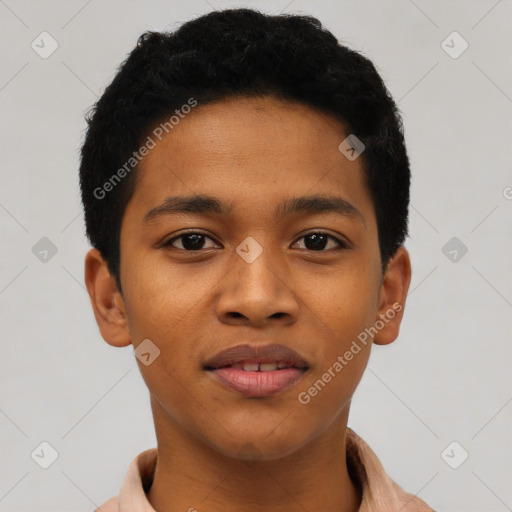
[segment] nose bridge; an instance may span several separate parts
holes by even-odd
[[[265,288],[267,293],[278,293],[284,284],[277,274],[282,266],[279,255],[273,254],[268,234],[259,235],[257,241],[255,237],[250,236],[243,240],[236,249],[236,255],[234,265],[236,269],[237,280],[242,286],[246,286],[260,288]]]
[[[233,255],[232,270],[225,279],[222,294],[218,304],[219,314],[225,318],[242,315],[251,321],[261,322],[273,315],[295,317],[298,310],[297,302],[289,281],[283,273],[285,264],[277,254],[272,254],[270,247],[266,243],[270,237],[258,236],[258,241],[252,237],[248,237],[240,243]]]

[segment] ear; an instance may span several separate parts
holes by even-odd
[[[100,252],[96,249],[92,249],[87,252],[85,259],[85,283],[88,291],[96,321],[103,339],[109,344],[113,346],[120,347],[126,346],[131,344],[131,338],[128,330],[125,305],[121,295],[117,288],[114,277],[110,273],[106,262],[103,258]]]
[[[406,299],[411,279],[411,264],[409,254],[405,247],[400,246],[390,260],[383,277],[379,297],[377,316],[375,320],[376,325],[379,329],[373,340],[375,344],[384,345],[391,343],[398,337],[399,329],[403,316]]]

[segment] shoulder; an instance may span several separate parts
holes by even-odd
[[[93,511],[96,512],[119,512],[119,498],[120,497],[117,496],[113,497],[103,504],[98,508]]]
[[[404,512],[435,512],[431,507],[418,497],[407,492],[386,473],[380,461],[368,444],[351,429],[347,428],[346,448],[347,452],[347,463],[349,471],[362,489],[362,497],[361,512],[399,511]]]
[[[396,482],[392,481],[392,484],[395,490],[396,495],[400,508],[399,510],[402,512],[436,512],[428,504],[417,496],[407,492],[399,485]]]

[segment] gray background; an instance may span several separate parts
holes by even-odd
[[[512,204],[510,149],[512,137],[512,0],[451,1],[413,0],[376,1],[277,1],[245,3],[270,13],[289,12],[314,14],[343,42],[372,58],[402,110],[413,175],[409,238],[406,243],[413,261],[413,277],[400,337],[391,346],[375,347],[366,373],[354,397],[349,425],[371,445],[392,478],[408,491],[417,494],[438,511],[512,511],[511,371],[512,283],[510,267]],[[78,153],[85,129],[84,114],[115,75],[116,69],[144,30],[172,28],[199,14],[240,4],[228,1],[30,1],[0,0],[0,228],[1,232],[0,299],[0,433],[0,511],[90,511],[117,493],[129,464],[138,453],[156,444],[147,393],[130,346],[120,350],[107,345],[99,335],[84,285],[83,262],[87,249],[78,188]],[[30,456],[44,440],[58,451],[58,459],[45,471]],[[46,30],[60,45],[53,54],[44,60],[30,45]],[[470,44],[458,59],[448,55],[463,47],[455,35],[442,42],[455,30]],[[44,256],[38,243],[46,236],[58,251]],[[463,449],[470,457],[455,470],[462,459]],[[462,256],[461,243],[469,250]],[[454,440],[459,444],[445,451]]]

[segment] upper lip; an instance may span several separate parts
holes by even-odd
[[[238,363],[256,363],[260,364],[277,362],[286,363],[291,367],[307,369],[309,366],[305,360],[299,356],[299,354],[292,349],[284,345],[280,344],[252,345],[250,344],[240,344],[221,351],[205,362],[204,369],[216,369]]]

